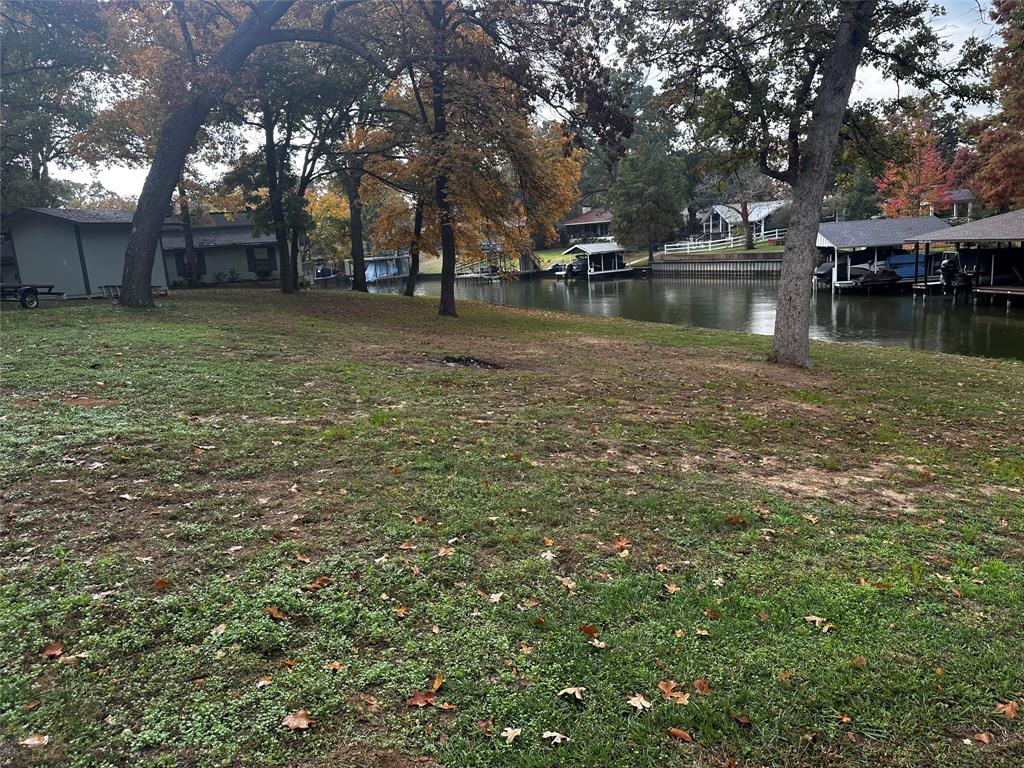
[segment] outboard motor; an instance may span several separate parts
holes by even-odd
[[[958,285],[960,272],[957,255],[952,254],[941,262],[939,270],[941,283],[943,287],[955,287]]]

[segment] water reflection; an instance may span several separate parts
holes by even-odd
[[[769,279],[699,278],[659,278],[649,279],[626,279],[586,282],[545,280],[458,284],[457,296],[474,301],[686,325],[771,335],[774,324],[777,282]],[[896,345],[925,350],[983,356],[1024,358],[1024,307],[1014,306],[1008,314],[1004,303],[993,305],[955,302],[949,297],[935,297],[915,303],[909,295],[834,295],[828,290],[818,290],[812,300],[812,339]],[[429,281],[420,283],[417,292],[422,295],[438,295],[439,282]]]

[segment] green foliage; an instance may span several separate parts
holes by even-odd
[[[618,242],[628,247],[651,248],[681,225],[686,198],[685,169],[683,160],[665,149],[664,145],[652,140],[642,140],[621,161],[618,174],[608,196],[613,211],[612,232]]]

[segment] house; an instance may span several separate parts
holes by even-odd
[[[744,235],[740,202],[727,204],[719,204],[706,211],[701,218],[702,233],[710,239],[721,239]],[[762,236],[776,228],[772,217],[779,209],[788,204],[788,200],[773,200],[775,201],[747,202],[748,220],[753,227],[755,236]]]
[[[563,226],[569,243],[575,243],[610,236],[610,226],[612,219],[612,214],[603,208],[595,208],[583,205],[581,214],[564,222]]]
[[[197,282],[218,284],[232,282],[265,280],[279,277],[279,262],[275,237],[273,233],[255,235],[251,218],[246,215],[231,216],[222,212],[209,214],[209,220],[193,227],[193,244],[196,251],[198,274]],[[169,221],[165,226],[161,238],[166,272],[171,285],[183,285],[187,283],[184,235],[179,222]]]
[[[0,273],[5,284],[53,285],[56,292],[62,293],[68,298],[104,296],[106,287],[121,285],[124,261],[133,215],[133,211],[87,210],[43,208],[21,208],[4,217],[0,226],[3,242]],[[152,272],[152,286],[165,289],[168,283],[163,256],[159,244]]]

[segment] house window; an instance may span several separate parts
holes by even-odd
[[[276,256],[276,249],[272,246],[256,247],[246,249],[249,271],[258,275],[269,275],[277,269]]]

